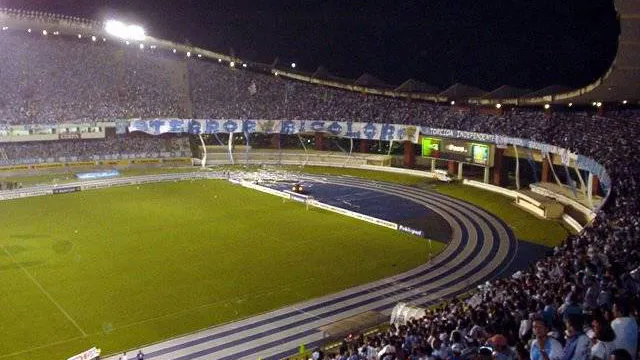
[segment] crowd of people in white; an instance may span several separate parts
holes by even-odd
[[[11,50],[0,52],[0,124],[41,124],[104,121],[138,118],[295,119],[401,123],[497,134],[530,139],[559,146],[593,158],[606,168],[612,180],[611,195],[591,226],[578,235],[571,236],[548,257],[533,264],[529,270],[487,284],[473,294],[476,302],[452,300],[403,326],[370,336],[346,339],[338,354],[314,353],[314,358],[332,358],[344,360],[404,359],[457,360],[468,358],[507,360],[609,360],[635,360],[637,356],[640,278],[640,160],[637,155],[640,144],[640,111],[628,111],[598,115],[575,112],[544,114],[540,111],[509,111],[501,115],[483,115],[476,112],[456,112],[449,107],[426,102],[367,95],[289,80],[269,74],[212,62],[97,40],[52,38],[39,35],[2,33],[0,37],[0,48]],[[147,137],[118,136],[101,140],[1,144],[10,160],[40,161],[52,156],[84,159],[91,156],[119,153],[156,155],[170,150],[176,141]]]

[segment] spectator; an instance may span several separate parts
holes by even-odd
[[[622,298],[620,298],[613,302],[613,314],[615,318],[611,323],[611,326],[615,334],[615,344],[617,349],[625,349],[631,356],[632,360],[636,360],[638,340],[638,327],[636,319],[629,316],[630,312],[628,301]]]
[[[561,360],[563,355],[563,350],[561,344],[555,339],[548,336],[549,329],[548,329],[547,325],[541,317],[533,318],[533,333],[535,338],[531,345],[530,356],[530,360]]]

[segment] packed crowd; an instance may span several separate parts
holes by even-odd
[[[8,143],[0,144],[0,149],[7,157],[0,160],[0,165],[33,164],[48,162],[65,162],[88,161],[119,159],[191,157],[191,152],[187,137],[122,136],[101,139],[71,140],[32,142]]]
[[[2,35],[0,47],[11,51],[0,52],[0,88],[0,122],[18,124],[166,117],[261,119],[313,119],[416,124],[526,138],[559,146],[593,158],[606,168],[614,184],[609,199],[590,226],[580,234],[572,236],[550,256],[511,277],[486,284],[474,293],[470,301],[452,300],[422,317],[373,336],[349,338],[336,355],[314,353],[314,358],[359,359],[424,359],[457,360],[468,358],[506,360],[609,360],[636,360],[637,354],[640,268],[640,160],[636,153],[640,146],[640,112],[635,111],[599,116],[582,113],[555,113],[551,115],[536,112],[508,111],[501,115],[484,115],[471,112],[460,113],[435,104],[360,94],[287,80],[280,77],[195,59],[184,62],[135,49],[85,41]],[[84,158],[115,153],[160,153],[167,147],[163,140],[125,137],[95,141],[7,144],[2,145],[9,158],[41,158],[49,155]]]
[[[15,34],[3,32],[0,37],[0,48],[7,50],[0,52],[1,71],[0,79],[0,124],[42,124],[108,121],[124,118],[184,117],[188,115],[181,99],[188,95],[185,66],[151,51],[142,51],[138,48],[105,42],[100,38],[68,39],[34,33]]]

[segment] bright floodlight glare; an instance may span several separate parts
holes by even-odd
[[[499,109],[503,106],[499,103],[494,106],[498,109]]]
[[[146,36],[145,30],[141,26],[137,25],[127,25],[119,21],[114,20],[110,20],[105,22],[105,31],[111,35],[117,37],[124,39],[140,41],[145,40]]]
[[[597,102],[596,105],[597,107],[601,107],[602,105],[602,103],[601,102]]]
[[[222,59],[218,59],[219,64],[221,61],[222,63]]]
[[[622,103],[624,105],[625,105],[629,102],[627,100],[623,100]]]
[[[47,30],[43,30],[42,33],[45,37],[48,33]]]
[[[30,28],[26,31],[29,33],[33,32],[32,31]]]
[[[191,52],[189,51],[186,53],[187,57],[191,57]]]
[[[142,44],[139,44],[140,51],[141,49],[142,51],[145,47],[144,44],[140,43]]]
[[[451,101],[450,103],[451,105],[455,105],[455,101]]]
[[[3,26],[2,29],[4,31],[8,30],[8,27],[7,26]]]
[[[94,43],[95,42],[97,41],[97,37],[96,36],[92,36],[91,39]]]
[[[235,62],[231,61],[229,65],[231,67],[235,67]]]
[[[572,105],[574,104],[570,102],[568,105],[570,107],[574,106]]]
[[[294,68],[296,68],[296,63],[291,63],[291,67]]]
[[[80,39],[83,37],[81,36],[83,35],[79,34],[76,36]]]
[[[544,107],[544,109],[548,110],[550,108],[550,104],[545,104]]]
[[[246,68],[248,66],[246,65],[248,64],[244,63],[242,64],[243,68]]]

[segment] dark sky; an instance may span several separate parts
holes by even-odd
[[[612,0],[363,0],[359,1],[339,0],[207,0],[194,1],[188,0],[83,0],[0,0],[0,6],[53,12],[96,19],[114,18],[135,20],[143,24],[150,35],[182,42],[187,40],[194,45],[229,54],[232,48],[235,55],[250,61],[270,63],[278,56],[282,65],[295,61],[303,71],[314,71],[318,65],[324,65],[335,75],[356,78],[365,71],[393,84],[398,84],[411,77],[443,88],[457,81],[491,90],[503,84],[536,89],[552,84],[579,86],[589,83],[608,68],[615,54],[619,29]]]

